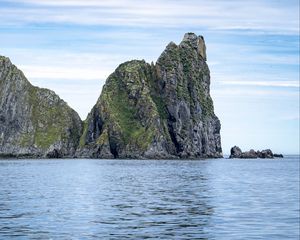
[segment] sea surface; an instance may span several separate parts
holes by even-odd
[[[283,159],[264,160],[260,159],[242,159],[176,160],[94,160],[90,159],[46,160],[0,160],[0,239],[169,239],[264,239],[269,240],[284,239],[299,239],[299,156],[290,156]]]

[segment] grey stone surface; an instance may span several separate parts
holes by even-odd
[[[82,129],[82,123],[77,113],[73,110],[52,91],[32,86],[21,71],[6,57],[0,56],[0,157],[58,157],[73,156],[77,148]]]
[[[242,150],[237,146],[235,146],[231,148],[230,153],[230,158],[237,158],[241,157],[242,153]]]

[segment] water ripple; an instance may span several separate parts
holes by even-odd
[[[0,160],[0,240],[14,237],[24,239],[165,239],[299,239],[299,160],[295,158],[286,158],[282,160],[230,160],[226,159],[198,161],[113,160]]]

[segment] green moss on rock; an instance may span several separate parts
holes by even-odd
[[[46,156],[48,151],[51,151],[51,148],[56,148],[64,155],[73,155],[78,144],[81,133],[81,121],[77,113],[73,110],[52,91],[45,89],[32,86],[21,71],[17,67],[12,64],[8,58],[0,57],[0,82],[1,86],[0,93],[0,102],[5,103],[0,110],[0,116],[4,116],[6,120],[4,124],[0,125],[0,131],[5,136],[10,136],[0,144],[0,153],[15,154],[19,151],[23,154],[34,156]]]
[[[102,109],[106,110],[105,114],[109,121],[108,125],[113,125],[115,130],[116,128],[125,146],[136,146],[136,148],[142,148],[144,151],[153,137],[153,131],[145,126],[143,126],[139,114],[139,107],[144,109],[146,111],[148,106],[142,104],[149,104],[152,109],[147,112],[146,115],[156,114],[158,113],[152,113],[155,109],[152,102],[149,102],[149,94],[147,90],[142,87],[143,83],[149,82],[149,65],[142,61],[135,60],[120,65],[114,74],[109,77],[101,95],[99,105],[103,105]],[[137,105],[141,104],[141,106]]]

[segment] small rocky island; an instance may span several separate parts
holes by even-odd
[[[260,151],[256,151],[252,149],[250,151],[242,152],[242,150],[237,146],[231,147],[229,159],[230,158],[272,158],[276,157],[279,158],[283,158],[283,155],[281,154],[273,154],[273,152],[269,149],[264,150]]]
[[[7,157],[59,158],[64,157],[109,158],[211,158],[222,157],[222,153],[220,132],[221,124],[214,112],[213,102],[210,93],[210,73],[206,60],[206,47],[203,37],[191,33],[187,33],[180,44],[169,43],[154,65],[141,60],[128,61],[122,64],[108,77],[98,100],[85,121],[81,121],[77,113],[71,108],[51,90],[39,88],[31,85],[24,75],[8,58],[0,56],[0,156]]]

